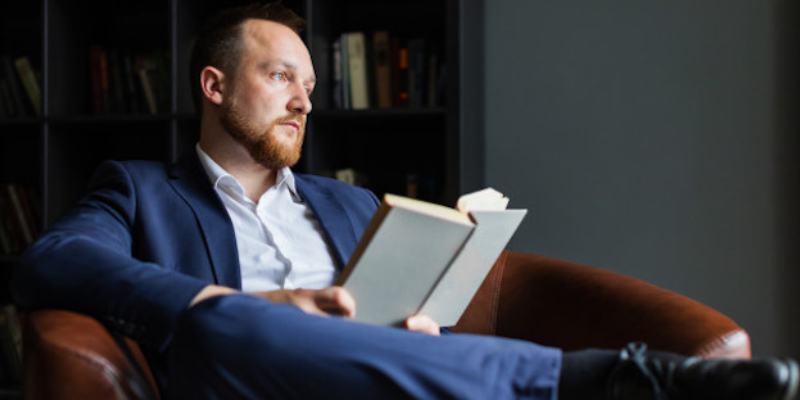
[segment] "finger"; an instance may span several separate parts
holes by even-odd
[[[440,325],[431,318],[425,315],[413,315],[406,320],[406,326],[408,330],[439,336],[440,334]]]
[[[315,301],[319,308],[329,313],[346,317],[351,318],[355,316],[356,306],[355,300],[347,290],[339,286],[335,286],[321,290],[316,294]]]

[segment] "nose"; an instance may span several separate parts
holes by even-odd
[[[310,113],[312,108],[312,104],[308,93],[303,85],[298,82],[293,85],[292,97],[290,101],[287,106],[290,111],[297,114],[304,115]]]

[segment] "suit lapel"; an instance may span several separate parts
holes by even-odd
[[[237,247],[233,227],[224,206],[214,190],[196,155],[190,154],[170,169],[170,184],[189,206],[193,211],[204,238],[206,249],[217,284],[234,288],[241,289],[241,280]]]
[[[337,267],[342,269],[349,259],[356,246],[358,240],[352,223],[340,201],[331,192],[330,188],[313,184],[299,174],[295,174],[297,189],[302,199],[308,203],[326,235],[328,242],[333,249],[338,263]]]

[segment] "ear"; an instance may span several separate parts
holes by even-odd
[[[218,69],[210,66],[207,66],[201,71],[200,78],[201,89],[204,97],[213,104],[218,105],[222,104],[224,88],[223,82],[224,78],[224,73]]]

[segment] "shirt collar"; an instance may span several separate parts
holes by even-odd
[[[195,147],[202,166],[207,174],[214,188],[222,186],[227,186],[233,188],[243,196],[244,190],[240,183],[234,177],[218,164],[206,153],[201,148],[198,142]],[[277,173],[275,187],[279,189],[285,186],[289,190],[293,200],[297,202],[303,201],[297,192],[295,178],[289,167],[283,167]]]

